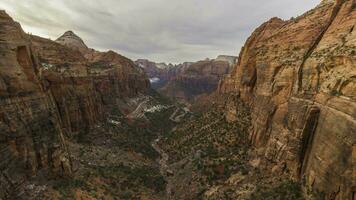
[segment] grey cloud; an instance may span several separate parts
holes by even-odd
[[[26,31],[30,31],[34,34],[55,39],[67,30],[72,30],[84,39],[88,46],[104,50],[112,49],[133,59],[140,58],[146,58],[156,61],[175,62],[192,61],[202,59],[206,57],[214,57],[220,54],[228,54],[237,55],[245,40],[255,28],[270,18],[276,16],[286,19],[296,16],[317,5],[320,0],[251,0],[247,1],[231,0],[104,0],[100,1],[92,0],[53,0],[49,1],[37,0],[1,0],[0,7],[6,9],[13,18],[21,23]]]

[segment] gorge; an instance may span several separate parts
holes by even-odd
[[[4,11],[0,12],[0,159],[0,200],[15,199],[113,199],[168,200],[202,199],[209,200],[232,199],[251,200],[274,199],[299,200],[356,200],[356,74],[356,0],[323,0],[317,7],[295,18],[284,20],[274,17],[256,28],[246,41],[238,56],[218,56],[214,59],[176,64],[157,63],[146,59],[132,60],[111,50],[103,52],[88,47],[83,39],[72,31],[67,31],[55,41],[25,33],[19,23],[15,21]]]

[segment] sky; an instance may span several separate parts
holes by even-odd
[[[295,17],[316,6],[321,0],[192,0],[0,0],[0,9],[4,9],[10,16],[20,23],[25,31],[33,34],[54,40],[68,30],[72,30],[83,39],[87,46],[103,51],[112,50],[132,59],[145,58],[156,62],[179,63],[187,61],[195,61],[207,58],[214,58],[218,55],[237,55],[249,35],[262,23],[273,17],[278,17],[284,19]]]

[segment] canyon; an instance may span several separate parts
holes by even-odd
[[[238,57],[222,55],[218,55],[215,59],[207,59],[195,62],[185,62],[177,65],[160,63],[155,63],[144,59],[140,59],[135,62],[145,70],[151,81],[152,87],[164,95],[174,100],[190,105],[197,101],[202,96],[208,95],[214,92],[217,88],[220,80],[229,73],[236,61]]]
[[[119,115],[127,115],[136,109],[137,105],[147,98],[142,95],[149,93],[149,81],[145,73],[130,60],[112,51],[102,52],[87,48],[83,41],[71,31],[66,32],[57,42],[24,33],[20,25],[12,19],[2,10],[0,14],[1,40],[1,69],[0,73],[1,93],[0,125],[1,129],[1,159],[0,194],[0,199],[26,199],[39,198],[43,194],[42,199],[52,198],[51,188],[56,188],[46,182],[51,180],[71,178],[69,184],[76,180],[79,173],[74,170],[84,172],[83,165],[79,160],[80,156],[76,152],[80,146],[85,146],[80,151],[92,145],[85,141],[93,134],[101,134],[100,142],[105,139],[105,130],[110,132],[110,125],[119,123]],[[129,137],[126,133],[123,137]],[[89,157],[88,160],[96,160]],[[154,101],[151,96],[150,102]],[[113,137],[111,142],[115,141]]]
[[[242,48],[238,57],[226,56],[174,65],[154,62],[144,58],[133,61],[113,51],[100,52],[87,46],[83,40],[72,31],[67,31],[55,41],[25,33],[18,22],[14,21],[5,11],[0,11],[0,164],[0,199],[138,199],[142,200],[221,199],[261,200],[270,199],[311,200],[356,200],[356,118],[356,0],[323,0],[317,7],[297,17],[286,20],[272,18],[255,29]]]

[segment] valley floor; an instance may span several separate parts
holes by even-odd
[[[137,99],[130,100],[134,108],[130,113],[124,115],[117,109],[112,109],[107,121],[85,134],[80,134],[70,140],[69,147],[71,153],[74,173],[73,177],[47,180],[47,177],[39,177],[31,181],[26,188],[27,199],[102,199],[106,200],[117,199],[164,200],[193,200],[197,199],[216,200],[227,199],[250,200],[281,199],[300,200],[305,199],[300,184],[293,181],[283,171],[283,165],[269,169],[268,161],[264,160],[257,150],[252,148],[247,141],[246,134],[250,125],[249,109],[241,102],[237,101],[238,119],[234,122],[228,123],[225,118],[224,108],[225,101],[211,107],[209,111],[192,115],[187,108],[183,108],[165,101],[158,96],[144,96]]]

